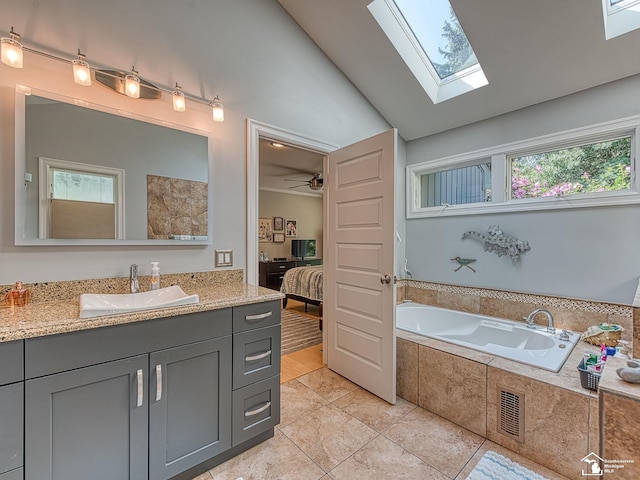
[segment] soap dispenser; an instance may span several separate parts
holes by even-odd
[[[151,290],[156,290],[160,288],[160,279],[159,262],[151,262],[152,268],[151,270],[150,287]]]
[[[30,301],[30,291],[25,287],[21,281],[17,281],[14,286],[6,295],[5,300],[7,305],[12,306],[23,306],[27,305]]]

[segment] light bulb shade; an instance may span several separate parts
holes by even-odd
[[[22,44],[14,38],[4,37],[0,39],[0,55],[2,63],[15,68],[23,68],[23,53]]]
[[[213,120],[217,122],[223,122],[224,120],[224,110],[223,105],[219,99],[217,95],[214,100],[211,103],[212,108]]]
[[[125,76],[125,94],[132,98],[140,98],[140,79],[133,72]]]
[[[176,90],[172,92],[173,108],[175,111],[182,112],[186,110],[186,105],[184,93],[180,89],[176,89]]]
[[[72,65],[74,78],[75,83],[79,85],[86,86],[91,86],[91,75],[90,68],[87,62],[79,58],[72,61]]]

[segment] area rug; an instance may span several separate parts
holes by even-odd
[[[467,480],[547,480],[546,478],[493,451],[487,451],[474,468],[467,478]]]
[[[282,350],[282,356],[305,348],[317,345],[322,343],[322,333],[319,329],[318,318],[298,313],[284,308],[281,312],[281,328]]]

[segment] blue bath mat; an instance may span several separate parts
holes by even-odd
[[[546,478],[516,463],[511,460],[492,451],[488,451],[483,456],[466,479],[469,480],[547,480]]]

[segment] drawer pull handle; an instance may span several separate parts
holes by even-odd
[[[285,269],[287,267],[285,266],[280,266],[277,268],[281,269]]]
[[[143,404],[144,387],[143,382],[144,384],[143,377],[143,370],[138,368],[137,373],[137,399],[136,406],[140,408]]]
[[[267,311],[269,312],[261,313],[263,314],[249,315],[245,316],[245,320],[250,321],[256,320],[260,320],[272,316],[273,312],[271,311]]]
[[[254,410],[249,411],[245,411],[244,417],[250,417],[258,414],[261,413],[266,410],[271,406],[271,402],[267,401],[265,405]]]
[[[251,356],[245,356],[245,362],[249,362],[263,359],[271,355],[272,351],[273,350],[268,350],[264,352],[263,353]]]
[[[156,395],[155,399],[156,401],[160,401],[162,397],[162,365],[158,364],[157,366],[156,364]]]

